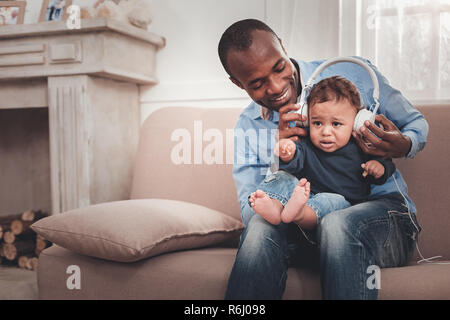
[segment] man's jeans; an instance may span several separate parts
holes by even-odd
[[[321,220],[316,229],[308,234],[317,244],[313,244],[307,241],[300,230],[294,223],[275,225],[269,223],[256,213],[251,217],[241,237],[238,252],[229,280],[225,299],[281,299],[285,289],[288,267],[306,264],[321,271],[322,298],[327,299],[377,299],[378,293],[376,286],[368,285],[369,277],[373,276],[370,266],[375,266],[379,268],[405,266],[411,258],[420,228],[414,214],[409,215],[402,196],[394,194],[329,213]],[[255,211],[248,205],[244,210]]]

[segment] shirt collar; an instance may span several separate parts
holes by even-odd
[[[248,115],[250,118],[255,120],[260,119],[264,120],[263,116],[263,108],[268,111],[268,121],[277,122],[279,121],[279,113],[268,109],[256,103],[253,103],[251,108],[248,111]]]
[[[255,119],[261,118],[262,120],[261,113],[261,106],[254,102],[253,102],[251,106],[248,111],[248,116],[252,119],[257,120]]]

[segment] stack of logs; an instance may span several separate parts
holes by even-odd
[[[42,218],[48,216],[46,212],[29,210],[22,213],[8,216],[0,216],[0,237],[1,241],[0,254],[0,263],[7,265],[16,265],[22,269],[37,270],[38,258],[41,251],[51,245],[51,243],[35,233],[30,227],[33,223]]]

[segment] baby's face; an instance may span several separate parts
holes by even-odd
[[[309,112],[310,120],[310,138],[313,144],[318,148],[326,152],[334,152],[347,144],[351,136],[354,120],[358,110],[345,99],[342,99],[338,102],[334,101],[329,101],[315,104],[311,107]]]

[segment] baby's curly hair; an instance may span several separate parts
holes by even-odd
[[[313,86],[313,87],[307,98],[307,102],[309,109],[317,103],[321,103],[329,101],[334,101],[338,102],[345,98],[352,106],[354,106],[357,110],[361,110],[360,96],[359,92],[355,85],[350,81],[342,77],[338,76],[334,76],[327,78],[323,79]]]

